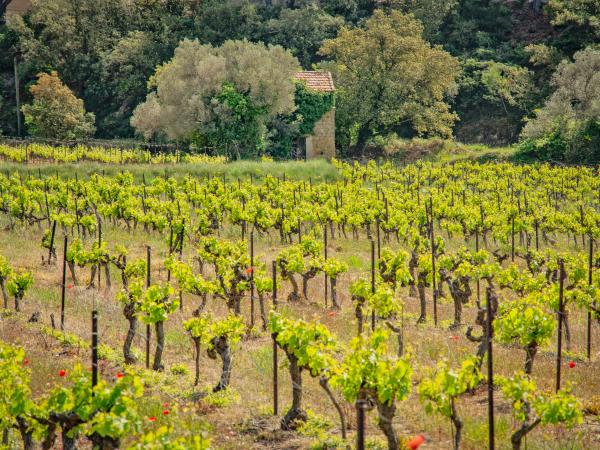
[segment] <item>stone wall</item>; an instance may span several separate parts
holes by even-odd
[[[313,134],[306,137],[306,159],[319,158],[319,157],[329,159],[335,157],[335,108],[332,108],[315,124]]]

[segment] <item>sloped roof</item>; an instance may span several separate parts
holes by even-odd
[[[325,92],[334,92],[335,89],[332,77],[330,72],[305,71],[301,72],[294,73],[294,79],[304,81],[309,88],[316,91]]]

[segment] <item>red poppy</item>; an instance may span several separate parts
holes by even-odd
[[[169,406],[169,403],[165,402],[164,404],[163,402],[163,407],[166,408],[170,407]]]
[[[328,317],[335,317],[336,313],[333,311],[331,311],[327,313]]]
[[[406,444],[408,449],[415,450],[419,448],[425,441],[425,437],[421,434],[422,435],[418,435],[413,438]]]
[[[459,336],[455,335],[451,336],[450,335],[450,339],[455,340],[453,341],[457,341],[459,340]]]
[[[148,419],[149,421],[154,422],[156,421],[156,417],[149,417]]]
[[[124,374],[119,372],[119,373],[116,374],[116,378],[120,379],[124,377]]]
[[[68,289],[72,289],[73,288],[73,284],[68,284],[67,287]]]
[[[568,364],[569,368],[574,368],[576,365],[577,364],[573,361],[570,361]]]
[[[66,375],[66,371],[64,370],[60,370],[58,373],[58,374],[60,377],[64,377]]]
[[[22,362],[23,365],[27,365],[29,364],[29,360],[28,359],[24,359]]]
[[[246,273],[248,274],[252,274],[253,272],[253,267],[249,267],[246,269]]]
[[[162,414],[166,416],[167,415],[169,414],[169,410],[163,410]]]

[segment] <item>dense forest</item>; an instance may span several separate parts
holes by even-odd
[[[34,0],[32,10],[24,16],[8,16],[0,28],[0,134],[16,135],[14,59],[18,57],[22,104],[34,101],[34,83],[41,83],[40,72],[56,76],[54,87],[59,90],[63,83],[84,105],[82,128],[100,138],[146,138],[188,140],[204,145],[227,140],[258,153],[285,154],[285,145],[298,135],[303,119],[286,100],[295,94],[274,74],[286,70],[330,70],[336,83],[337,142],[341,152],[362,151],[368,146],[384,146],[391,140],[418,137],[455,138],[461,142],[503,145],[518,142],[533,155],[551,154],[554,159],[573,159],[588,162],[598,160],[600,84],[600,0],[291,0],[287,1],[209,0]],[[183,128],[178,121],[187,121],[177,113],[176,124],[167,123],[165,99],[175,89],[199,98],[198,104],[185,106],[196,114],[211,115],[210,124],[199,129]],[[40,130],[32,125],[36,103],[24,109],[26,130],[32,135]],[[193,67],[206,78],[197,83],[181,78]],[[254,67],[244,66],[244,55],[254,54]],[[169,104],[171,110],[181,111],[180,104]],[[256,94],[268,90],[272,98]],[[238,119],[232,127],[232,110]]]

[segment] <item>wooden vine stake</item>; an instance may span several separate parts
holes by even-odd
[[[150,324],[146,324],[146,369],[150,369],[150,352],[151,332],[151,328]],[[146,287],[149,287],[151,283],[151,248],[148,244],[147,249],[147,261],[146,282]]]
[[[438,323],[437,304],[437,298],[436,273],[436,268],[435,261],[436,263],[435,250],[435,241],[434,226],[433,205],[432,198],[431,195],[429,200],[430,234],[431,246],[432,268],[432,277],[433,299],[434,324],[437,328]]]
[[[326,263],[328,256],[328,239],[327,224],[324,224],[324,259]],[[327,308],[328,304],[328,277],[326,273],[324,275],[324,290],[325,304],[325,308]]]
[[[359,391],[358,397],[355,403],[357,422],[357,450],[365,450],[365,409],[367,402],[365,392],[362,387]]]
[[[98,313],[94,300],[94,306],[92,312],[92,333],[91,340],[92,362],[92,389],[96,386],[98,382]]]
[[[61,297],[61,322],[60,326],[62,331],[64,331],[65,315],[65,308],[66,286],[66,277],[67,259],[67,255],[68,239],[67,235],[64,236],[63,257],[62,274]]]
[[[52,226],[50,243],[49,247],[48,260],[48,265],[50,265],[51,264],[54,246],[55,235],[56,229],[56,221],[53,221]]]
[[[589,286],[592,286],[593,280],[593,268],[594,246],[594,240],[591,232],[589,235],[589,246],[588,269],[588,282]],[[591,358],[591,347],[592,315],[591,311],[588,311],[587,315],[586,346],[587,357],[589,361]]]
[[[273,343],[273,412],[276,417],[278,414],[278,352],[276,339],[275,334],[272,335]],[[273,286],[272,290],[273,304],[273,309],[276,310],[277,308],[277,268],[276,261],[272,261],[272,281]]]
[[[565,276],[564,265],[564,261],[560,259],[559,264],[559,294],[558,317],[558,330],[557,345],[556,368],[556,389],[557,393],[560,389],[561,381],[562,346],[562,334],[563,324],[564,306],[563,302],[564,290],[564,282]]]
[[[254,328],[255,322],[255,300],[254,296],[255,292],[254,279],[254,231],[251,231],[250,234],[250,308],[251,306],[250,329]]]
[[[371,238],[371,293],[374,294],[376,290],[375,269],[375,241]],[[376,321],[375,312],[373,309],[371,317],[371,326],[372,330],[375,330]]]
[[[487,350],[487,369],[488,385],[487,389],[488,399],[488,432],[489,450],[494,450],[495,446],[494,411],[494,402],[493,359],[493,351],[492,336],[493,338],[492,321],[491,292],[488,290],[486,294],[486,306]]]

